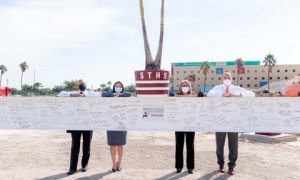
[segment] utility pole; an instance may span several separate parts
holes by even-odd
[[[35,71],[37,70],[33,70],[34,74],[33,81],[33,85],[35,85]]]

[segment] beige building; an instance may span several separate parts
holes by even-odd
[[[171,74],[174,80],[173,85],[174,90],[178,90],[181,81],[185,79],[189,79],[195,91],[198,92],[200,88],[203,92],[204,78],[203,72],[200,68],[201,62],[188,62],[184,63],[180,62],[181,63],[171,63]],[[238,85],[242,87],[247,88],[255,89],[267,84],[267,80],[268,76],[267,69],[264,65],[261,65],[260,61],[245,61],[244,68],[239,72],[239,76]],[[222,83],[222,77],[225,72],[230,72],[233,76],[233,84],[237,85],[237,69],[236,65],[234,61],[227,62],[210,62],[211,68],[207,76],[205,92],[209,90],[214,86]],[[294,78],[295,75],[300,73],[300,64],[295,65],[276,65],[272,70],[270,74],[270,82],[278,81],[283,80],[288,80]]]

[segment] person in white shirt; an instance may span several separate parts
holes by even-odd
[[[226,137],[226,133],[228,137],[229,149],[229,153],[228,174],[233,175],[234,173],[234,168],[235,168],[238,155],[238,133],[236,132],[216,132],[216,151],[219,167],[219,172],[223,173],[225,172],[224,167],[224,146]],[[221,85],[216,86],[211,90],[208,92],[207,96],[210,97],[255,97],[255,94],[251,91],[245,89],[241,87],[233,85],[232,82],[232,75],[228,72],[224,74],[223,79],[223,84]]]
[[[71,133],[72,140],[71,153],[70,162],[70,166],[69,170],[66,174],[70,175],[74,174],[77,170],[78,159],[80,148],[80,144],[81,134],[83,137],[83,153],[81,165],[82,165],[81,171],[83,172],[87,171],[87,167],[90,155],[90,148],[93,132],[94,131],[72,130],[67,130],[68,133]],[[100,95],[99,93],[90,91],[90,92],[86,91],[86,85],[84,81],[82,80],[78,80],[77,84],[79,90],[77,91],[69,92],[63,91],[58,94],[59,97],[99,97]]]

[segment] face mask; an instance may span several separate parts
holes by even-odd
[[[85,91],[86,87],[86,85],[84,84],[80,84],[79,86],[79,90],[84,91]]]
[[[225,79],[223,82],[225,86],[230,86],[232,84],[232,80],[228,79]]]
[[[115,87],[115,92],[117,93],[121,93],[122,92],[122,88],[119,87]]]
[[[189,87],[182,87],[182,92],[184,93],[188,93],[189,89]]]

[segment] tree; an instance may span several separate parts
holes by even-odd
[[[275,55],[273,55],[269,53],[266,57],[265,57],[263,62],[265,67],[267,66],[268,70],[268,90],[270,93],[269,79],[270,81],[270,72],[271,72],[273,67],[276,65],[277,61],[274,56]]]
[[[135,85],[133,84],[130,85],[125,87],[125,91],[128,92],[135,93],[136,89]]]
[[[26,61],[25,61],[23,62],[18,66],[21,68],[21,92],[23,89],[22,90],[23,82],[22,84],[23,79],[23,73],[30,67],[28,66]]]
[[[203,70],[204,80],[204,92],[205,94],[206,81],[206,77],[211,67],[210,63],[207,61],[205,61],[201,63],[200,69]]]
[[[111,88],[112,82],[110,81],[108,81],[107,84],[109,90],[111,90]]]
[[[146,27],[144,15],[144,11],[143,0],[140,0],[139,3],[140,7],[140,11],[143,34],[144,42],[145,56],[146,54],[145,69],[148,70],[160,70],[161,66],[162,49],[163,45],[164,27],[164,0],[161,0],[161,7],[160,26],[160,33],[158,49],[155,59],[154,61],[152,56],[148,40]]]
[[[52,90],[53,93],[57,94],[62,91],[64,90],[64,86],[54,86],[54,88]]]
[[[103,92],[106,86],[106,84],[102,83],[100,86],[100,91],[102,91]]]
[[[70,81],[64,81],[64,90],[67,91],[74,91],[78,89],[77,80],[72,80]]]
[[[237,85],[240,85],[238,84],[239,78],[239,74],[240,70],[244,67],[244,60],[243,62],[242,58],[239,58],[235,60],[235,61],[237,68]]]
[[[0,78],[0,86],[1,88],[2,77],[5,72],[7,72],[7,68],[3,65],[0,65],[0,73],[1,71]]]
[[[44,86],[40,83],[38,82],[36,82],[33,86],[34,92],[35,90],[38,96],[39,92],[39,88]]]

